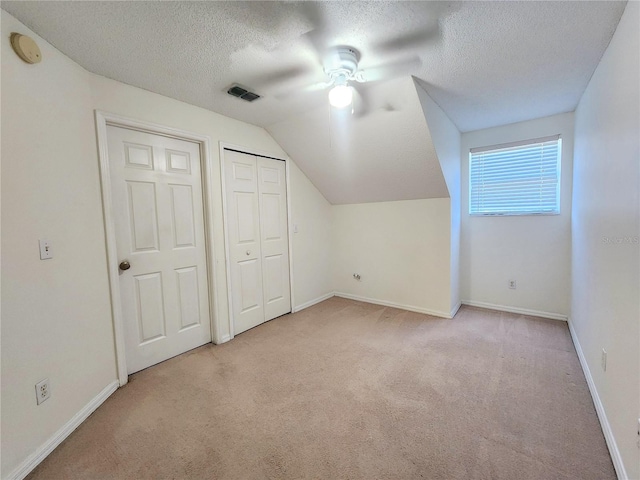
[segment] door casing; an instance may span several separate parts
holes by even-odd
[[[228,305],[229,311],[229,333],[231,338],[235,337],[231,276],[231,258],[230,254],[228,233],[227,198],[224,161],[225,149],[233,150],[251,155],[264,157],[285,162],[285,170],[287,214],[287,225],[289,265],[289,282],[291,305],[291,312],[295,313],[293,262],[293,230],[291,210],[290,165],[290,160],[286,155],[283,159],[270,153],[248,148],[221,141],[219,145],[220,153],[220,162],[222,186],[223,222],[225,232],[224,236],[225,242],[225,257]]]
[[[114,328],[115,348],[119,385],[124,386],[128,380],[125,350],[124,321],[122,313],[119,283],[117,248],[111,194],[111,186],[107,137],[107,125],[185,140],[199,144],[201,153],[200,159],[201,165],[205,234],[205,244],[211,329],[213,343],[221,343],[222,337],[219,323],[217,291],[215,287],[215,256],[213,242],[213,226],[212,217],[214,209],[211,158],[211,141],[209,137],[148,122],[144,122],[97,110],[95,114],[99,156],[101,189],[107,254],[107,266],[110,288],[111,305]]]

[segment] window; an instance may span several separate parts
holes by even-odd
[[[470,215],[515,215],[558,214],[560,210],[560,172],[561,142],[560,135],[497,146],[470,149],[470,190],[469,211]]]

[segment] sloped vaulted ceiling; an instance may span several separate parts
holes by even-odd
[[[573,110],[607,46],[625,7],[626,1],[553,1],[461,2],[265,1],[156,1],[152,2],[118,1],[3,1],[1,6],[86,69],[94,73],[196,105],[230,117],[267,128],[332,204],[441,197],[447,192],[410,76],[416,77],[432,99],[440,106],[461,132],[480,129]],[[369,116],[344,120],[329,109],[325,90],[305,91],[303,87],[327,80],[320,56],[336,45],[350,45],[361,51],[360,68],[372,70],[380,65],[397,66],[386,69],[388,80],[364,86],[370,100]],[[264,97],[252,104],[226,95],[227,87],[235,81],[253,88]]]
[[[414,83],[411,77],[406,77],[371,86],[371,97],[385,100],[371,106],[371,113],[362,119],[352,115],[347,111],[340,111],[324,106],[266,128],[332,204],[342,204],[447,197],[448,193],[438,159],[429,135]]]

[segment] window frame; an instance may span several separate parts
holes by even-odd
[[[472,217],[495,217],[518,216],[556,216],[562,213],[561,199],[562,199],[561,193],[562,187],[561,183],[562,177],[562,134],[557,134],[548,136],[488,146],[470,148],[468,160],[468,215]],[[481,212],[472,213],[472,155],[479,153],[488,152],[519,147],[524,147],[556,140],[557,142],[556,174],[557,178],[556,201],[557,210],[546,212]]]

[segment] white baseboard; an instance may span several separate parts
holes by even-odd
[[[310,301],[304,303],[293,308],[292,313],[295,313],[310,307],[316,304],[326,300],[334,296],[334,292],[330,292],[330,293],[324,295]]]
[[[61,428],[32,454],[8,475],[5,480],[22,480],[38,465],[61,443],[113,393],[116,391],[119,385],[119,381],[114,381],[109,384],[95,397],[77,413]]]
[[[572,323],[568,320],[568,324],[572,340],[587,382],[604,435],[614,466],[617,475],[619,480],[628,480],[628,476],[625,469],[620,452],[617,446],[612,430],[602,403],[585,357]]]
[[[345,293],[335,292],[335,296],[344,298],[378,305],[391,307],[429,315],[444,318],[451,319],[450,312],[442,312],[409,305],[398,304],[396,303],[383,300],[373,299]]]
[[[501,311],[545,318],[564,321],[567,321],[567,315],[557,313],[534,310],[495,304],[467,300],[463,300],[461,303],[465,305]]]
[[[226,334],[222,336],[220,340],[217,344],[218,345],[225,343],[231,340],[233,338],[228,334]]]
[[[458,311],[461,307],[462,306],[462,302],[458,302],[456,306],[454,307],[450,313],[450,317],[448,318],[454,318]]]

